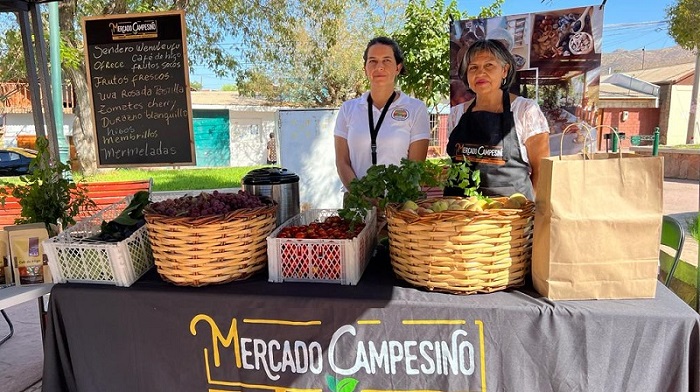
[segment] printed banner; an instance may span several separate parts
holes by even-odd
[[[247,388],[263,390],[290,390],[347,392],[364,390],[385,391],[450,390],[449,386],[460,386],[459,390],[486,391],[484,321],[459,318],[413,318],[400,316],[411,314],[411,310],[386,312],[379,310],[368,310],[366,316],[345,324],[337,311],[322,312],[306,317],[300,316],[303,312],[295,311],[296,316],[280,318],[281,311],[247,311],[250,317],[236,317],[219,322],[207,314],[198,314],[190,320],[190,332],[201,344],[200,358],[210,390],[239,390],[230,388]]]
[[[605,391],[677,391],[698,383],[697,365],[700,355],[697,340],[698,315],[661,285],[654,300],[561,301],[555,304],[528,288],[465,296],[423,291],[396,280],[387,255],[373,259],[357,286],[310,283],[270,283],[264,273],[242,281],[196,288],[175,286],[162,281],[153,270],[129,288],[103,285],[59,284],[52,289],[44,358],[44,390],[129,391],[280,392],[364,392]],[[635,335],[625,328],[601,329],[601,325],[635,325]],[[660,334],[676,337],[670,341],[658,340]],[[663,366],[666,372],[649,372]]]
[[[450,38],[450,99],[452,108],[472,99],[473,95],[461,79],[459,68],[470,45],[477,40],[486,38],[500,40],[508,47],[515,58],[518,72],[511,92],[524,97],[537,100],[548,121],[550,128],[550,149],[552,155],[577,153],[581,151],[586,140],[585,130],[572,125],[562,141],[562,133],[569,125],[583,123],[592,128],[600,122],[596,117],[601,67],[603,7],[595,5],[581,7],[536,13],[456,21],[451,25]],[[590,146],[596,146],[597,135],[593,130],[590,134]]]

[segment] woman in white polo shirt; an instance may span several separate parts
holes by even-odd
[[[349,184],[353,179],[363,177],[373,164],[398,165],[403,157],[417,161],[426,159],[430,135],[430,126],[426,105],[421,101],[396,90],[396,79],[398,75],[405,73],[402,53],[396,42],[386,37],[376,37],[369,42],[364,53],[364,69],[370,85],[370,90],[359,97],[343,103],[337,117],[334,134],[337,171],[345,189],[349,189]],[[375,148],[373,150],[372,136],[373,132],[376,136]]]

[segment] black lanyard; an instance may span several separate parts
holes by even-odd
[[[377,147],[376,140],[378,132],[381,126],[390,105],[395,98],[396,92],[394,91],[383,108],[380,116],[375,127],[373,117],[373,103],[371,93],[369,93],[367,99],[368,105],[368,109],[369,127],[371,139],[372,165],[376,165],[377,159]]]

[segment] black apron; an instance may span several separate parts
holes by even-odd
[[[503,113],[494,113],[482,111],[472,112],[476,99],[471,104],[451,133],[447,144],[446,151],[451,158],[453,163],[469,162],[472,169],[480,171],[480,184],[479,191],[486,196],[508,196],[516,192],[521,193],[530,200],[534,200],[534,193],[530,177],[530,168],[528,163],[524,161],[521,152],[510,103],[510,97],[508,91],[503,91]],[[464,196],[463,189],[456,187],[445,187],[444,196]]]

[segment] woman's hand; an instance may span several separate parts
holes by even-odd
[[[550,155],[549,140],[549,133],[541,133],[532,136],[525,141],[525,144],[531,169],[531,180],[533,187],[533,191],[536,191],[539,178],[539,174],[542,158],[549,157]]]

